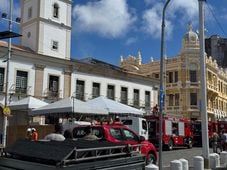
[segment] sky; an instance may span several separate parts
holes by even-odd
[[[137,56],[139,50],[142,56],[142,63],[148,63],[151,59],[155,60],[159,60],[160,56],[161,32],[161,24],[162,12],[165,0],[74,0],[72,7],[72,26],[71,49],[71,57],[75,59],[80,59],[90,57],[112,64],[119,66],[120,61],[120,57],[126,58],[130,55]],[[174,57],[180,53],[182,40],[183,37],[187,31],[188,23],[192,22],[194,32],[199,30],[198,4],[198,0],[171,0],[167,8],[165,21],[166,25],[165,30],[165,55],[169,58]],[[218,35],[222,37],[227,37],[227,0],[206,0],[205,6],[205,36]],[[9,0],[0,0],[0,15],[3,11],[8,13],[9,5]],[[20,16],[20,7],[19,0],[14,0],[14,9],[13,13],[14,17]],[[6,21],[0,20],[0,32],[7,28]],[[19,25],[13,23],[13,30],[19,30]]]

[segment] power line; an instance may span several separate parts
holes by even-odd
[[[227,35],[221,24],[218,20],[213,9],[212,9],[210,4],[208,4],[208,0],[206,1],[206,5],[211,13],[216,22],[220,29],[223,33],[226,38],[227,36],[225,35]]]

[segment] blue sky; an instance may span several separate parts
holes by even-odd
[[[152,57],[155,60],[159,60],[160,54],[161,16],[164,0],[73,0],[72,17],[72,30],[71,55],[73,58],[80,59],[88,57],[92,57],[119,66],[120,56],[125,58],[129,55],[137,55],[138,51],[140,51],[142,55],[142,62],[145,63],[149,62]],[[187,25],[191,20],[194,31],[198,30],[198,0],[171,0],[166,13],[166,52],[167,57],[173,57],[180,53],[182,38],[187,30]],[[227,19],[227,0],[207,0],[205,4],[205,20],[206,36],[208,37],[215,34],[226,37]],[[7,12],[9,5],[9,0],[0,0],[0,12]],[[20,9],[19,0],[14,0],[14,16],[20,16]],[[1,20],[0,25],[0,31],[6,27],[5,22]],[[18,30],[18,26],[14,23],[14,29]]]

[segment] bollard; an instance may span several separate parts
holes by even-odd
[[[188,170],[189,169],[188,164],[188,160],[184,159],[179,159],[182,163],[182,170]]]
[[[182,162],[179,160],[174,160],[170,162],[170,170],[182,170]]]
[[[204,170],[204,158],[201,156],[194,156],[193,159],[193,170]]]
[[[209,155],[210,159],[210,168],[214,169],[215,168],[219,167],[220,165],[220,157],[217,153],[213,153]]]
[[[157,166],[153,164],[150,164],[146,166],[145,169],[146,170],[158,170],[159,169],[158,166]]]
[[[227,152],[226,151],[222,151],[220,154],[220,165],[223,166],[227,164]]]

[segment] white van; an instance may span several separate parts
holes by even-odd
[[[125,125],[131,129],[140,136],[146,137],[145,138],[147,141],[148,139],[148,127],[146,119],[140,117],[136,117],[131,116],[127,117],[120,117],[121,122]]]

